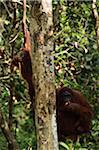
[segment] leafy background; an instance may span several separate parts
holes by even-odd
[[[92,124],[92,130],[90,134],[85,136],[83,135],[78,142],[74,144],[70,141],[67,140],[65,143],[60,142],[60,150],[98,150],[99,148],[99,121],[98,123],[99,117],[99,89],[98,91],[99,85],[99,56],[96,36],[95,27],[95,21],[92,10],[92,1],[77,1],[77,2],[61,0],[60,2],[53,0],[53,11],[55,11],[57,7],[57,3],[59,4],[57,25],[56,30],[54,37],[55,41],[55,50],[54,54],[55,58],[55,64],[56,86],[58,87],[63,84],[70,87],[81,90],[88,100],[92,107],[94,112],[94,116]],[[9,101],[11,98],[11,91],[13,88],[13,99],[14,103],[13,114],[13,132],[20,146],[20,149],[25,150],[31,149],[35,150],[35,143],[36,143],[33,124],[32,117],[30,109],[30,102],[29,97],[26,86],[26,82],[22,78],[20,75],[20,72],[16,67],[12,73],[11,68],[11,61],[14,56],[20,54],[20,48],[22,48],[23,44],[22,21],[23,7],[21,2],[17,2],[17,5],[14,3],[2,0],[0,3],[0,104],[6,120],[8,120],[8,115]],[[0,150],[7,150],[7,144],[5,139],[0,129]],[[27,3],[27,23],[29,26],[29,10],[29,6]],[[99,3],[97,0],[97,9],[99,14]]]

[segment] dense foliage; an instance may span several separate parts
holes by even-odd
[[[58,20],[59,19],[57,26],[57,30],[54,35],[55,43],[55,54],[54,52],[55,60],[56,86],[63,85],[71,87],[81,90],[87,98],[89,102],[92,106],[94,112],[93,125],[90,135],[82,136],[78,142],[74,144],[70,141],[66,141],[66,143],[60,143],[60,150],[72,150],[73,148],[76,150],[99,150],[99,145],[98,141],[99,141],[98,133],[99,125],[98,121],[99,117],[98,103],[99,90],[98,92],[99,84],[98,82],[99,78],[99,66],[98,68],[99,60],[99,56],[95,28],[95,21],[92,10],[92,2],[82,1],[77,2],[61,0],[60,2],[53,0],[53,10],[56,11],[57,4],[60,6],[58,10],[59,14]],[[20,2],[15,3],[7,2],[2,0],[0,9],[0,104],[6,120],[8,120],[9,102],[12,97],[13,101],[13,128],[12,130],[20,147],[21,150],[31,149],[35,150],[35,140],[33,122],[31,113],[30,108],[30,102],[28,93],[26,87],[26,83],[20,77],[20,72],[16,67],[12,72],[11,67],[11,61],[14,56],[20,54],[20,49],[23,45],[22,20],[22,3]],[[7,150],[7,143],[0,129],[0,150]],[[27,4],[27,16],[29,16],[29,7]],[[97,10],[99,10],[99,2],[97,2]],[[29,17],[27,17],[27,22],[29,25]]]
[[[98,121],[99,117],[98,102],[99,91],[98,90],[99,86],[98,82],[99,78],[98,73],[99,75],[99,66],[98,68],[99,60],[99,56],[97,43],[95,29],[95,20],[93,16],[92,9],[92,3],[88,1],[89,2],[72,2],[68,1],[66,2],[63,0],[60,3],[59,15],[59,19],[60,21],[58,24],[58,33],[56,33],[56,46],[55,57],[56,77],[56,81],[58,85],[64,84],[64,85],[78,89],[82,91],[86,97],[93,108],[94,114],[93,124],[92,131],[90,135],[84,136],[81,138],[77,144],[71,146],[71,143],[67,142],[66,141],[67,145],[63,143],[61,143],[61,147],[65,147],[65,149],[73,149],[69,147],[74,147],[75,150],[79,149],[90,150],[94,150],[99,148],[98,141],[99,140],[98,135],[98,131],[99,125]],[[55,0],[54,2],[54,6],[55,6],[56,2]],[[99,3],[97,3],[97,7],[99,7]]]

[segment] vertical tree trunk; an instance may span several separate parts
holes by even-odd
[[[41,0],[37,1],[31,1],[30,7],[31,11],[30,22],[30,29],[32,45],[31,59],[32,59],[33,78],[33,82],[35,86],[35,119],[36,123],[37,141],[37,150],[56,150],[58,149],[57,134],[55,119],[55,96],[54,77],[54,65],[52,53],[53,53],[53,38],[52,40],[53,32],[53,24],[52,19],[53,21],[52,12],[52,4],[51,0]]]
[[[96,0],[93,0],[92,3],[93,14],[96,21],[95,29],[96,31],[97,44],[97,48],[99,51],[99,16],[96,3]]]

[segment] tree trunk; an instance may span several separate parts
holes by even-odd
[[[31,1],[30,8],[31,13],[30,20],[30,30],[31,36],[32,50],[31,55],[33,74],[33,81],[35,88],[35,119],[36,123],[37,143],[37,150],[57,150],[58,148],[56,124],[55,115],[56,114],[55,109],[55,95],[54,76],[54,60],[52,55],[53,53],[53,38],[52,40],[53,32],[53,27],[52,8],[52,4],[51,0],[41,0],[37,1]]]
[[[97,41],[97,48],[99,51],[99,16],[97,8],[98,6],[96,4],[96,0],[93,0],[92,3],[93,14],[96,22],[95,28]]]

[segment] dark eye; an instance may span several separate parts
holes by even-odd
[[[71,99],[71,94],[69,92],[65,91],[62,95],[63,99],[66,101],[70,101]]]

